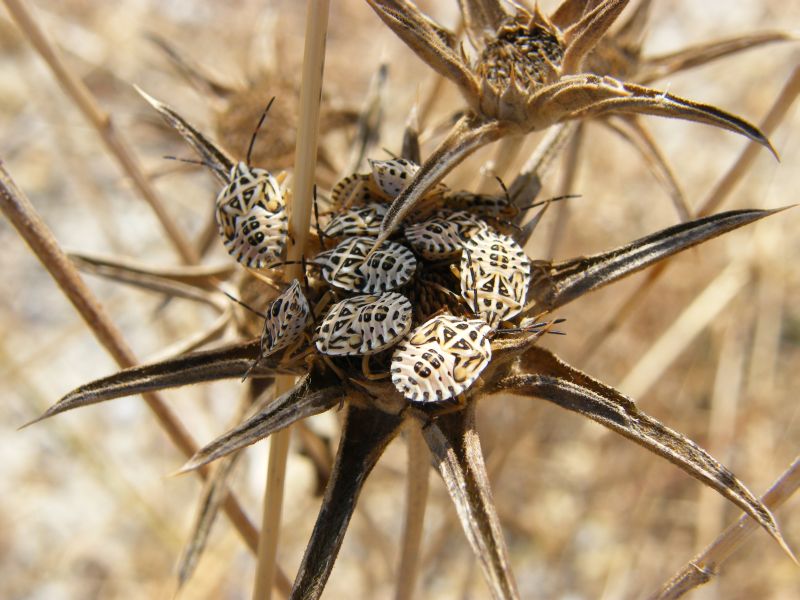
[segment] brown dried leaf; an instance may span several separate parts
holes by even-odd
[[[547,350],[533,346],[522,356],[516,372],[498,381],[492,392],[505,392],[544,399],[589,418],[635,442],[652,452],[668,460],[703,483],[714,489],[738,506],[759,523],[794,560],[793,554],[782,537],[772,513],[725,467],[699,446],[683,435],[665,426],[639,409],[633,401],[614,389],[569,366]]]
[[[543,262],[534,263],[534,276],[529,291],[528,300],[535,299],[538,306],[546,310],[552,310],[590,292],[688,248],[785,209],[770,210],[737,210],[718,214],[673,226],[608,252],[552,264]]]
[[[25,425],[29,425],[69,410],[126,396],[192,384],[230,378],[241,378],[249,369],[260,352],[260,340],[252,340],[166,360],[156,363],[133,367],[94,381],[77,388],[65,396],[38,418]],[[262,359],[249,374],[254,377],[270,377],[277,374],[299,374],[305,370],[302,365],[279,365],[279,356]]]
[[[460,521],[476,557],[480,562],[485,578],[494,598],[501,599],[520,597],[510,565],[507,550],[500,523],[491,493],[478,435],[475,429],[475,402],[469,402],[464,409],[441,416],[423,429],[423,434],[457,511]]]
[[[293,586],[291,599],[311,600],[319,598],[329,577],[364,482],[387,446],[399,431],[403,421],[401,417],[370,409],[362,409],[351,404],[348,409],[332,475],[329,481],[318,517]]]
[[[165,121],[177,131],[198,153],[221,182],[228,183],[228,178],[235,161],[228,154],[189,123],[172,108],[150,96],[138,87],[134,86],[137,92],[161,114]]]
[[[235,427],[203,447],[180,469],[180,473],[193,470],[267,437],[271,434],[307,417],[319,414],[342,402],[348,392],[335,377],[331,377],[329,373],[314,369],[293,388],[274,400],[269,399],[267,403],[256,407],[254,414]]]

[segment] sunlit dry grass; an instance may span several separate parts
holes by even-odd
[[[172,571],[196,508],[199,483],[187,477],[168,477],[183,461],[136,398],[125,399],[60,417],[17,433],[16,427],[36,416],[67,391],[116,369],[6,221],[2,221],[0,339],[3,474],[0,501],[0,595],[7,598],[165,598],[174,586]],[[564,309],[567,336],[545,342],[566,359],[636,398],[649,413],[704,445],[759,494],[796,458],[800,428],[796,414],[800,336],[797,215],[790,211],[681,255],[617,331],[589,353],[585,344],[645,276],[640,274]],[[639,598],[649,594],[739,515],[731,506],[674,468],[597,427],[553,407],[509,399],[484,403],[480,420],[483,445],[522,597]],[[290,95],[301,71],[303,10],[292,3],[222,3],[35,2],[37,18],[124,133],[176,221],[191,239],[199,236],[210,217],[216,186],[209,176],[161,158],[166,154],[189,155],[181,141],[161,125],[130,85],[135,82],[210,131],[241,156],[266,97]],[[13,24],[0,12],[0,157],[65,248],[130,256],[151,264],[180,264],[152,213],[125,181],[102,145]],[[629,147],[603,128],[589,124],[567,227],[555,250],[561,258],[608,249],[676,222],[670,200]],[[344,111],[360,107],[381,59],[390,64],[381,147],[398,152],[401,129],[413,101],[424,102],[435,80],[361,2],[336,2],[331,15],[325,82],[327,106]],[[406,460],[403,445],[396,442],[382,459],[367,486],[326,593],[330,597],[387,597],[393,590]],[[798,61],[798,46],[791,43],[748,52],[658,83],[669,92],[716,104],[758,123]],[[655,8],[648,52],[757,29],[798,27],[800,10],[778,1],[697,3],[684,0]],[[87,278],[141,360],[215,319],[209,308]],[[440,480],[432,477],[420,597],[487,596]],[[677,173],[690,207],[698,207],[744,146],[745,140],[698,125],[647,119]],[[695,597],[788,598],[798,586],[798,571],[763,532],[757,532],[713,583]],[[796,108],[771,137],[782,163],[762,151],[724,208],[783,206],[797,201],[800,167]],[[249,597],[255,562],[227,522],[220,521],[195,577],[184,592],[186,598]],[[291,451],[279,562],[291,575],[299,562],[318,505],[313,471],[307,458]],[[170,40],[196,63],[243,89],[258,84],[261,94],[249,94],[253,117],[236,120],[238,132],[225,131],[224,103],[189,85],[145,36],[149,32]],[[198,442],[206,442],[228,426],[236,411],[240,387],[230,382],[171,391],[164,395]],[[265,452],[249,450],[233,487],[253,517],[260,514]],[[495,186],[493,178],[475,179],[477,169],[492,153],[474,155],[447,180],[454,187]],[[333,166],[346,167],[350,152],[343,134],[333,127],[325,146]],[[434,127],[462,100],[447,84],[425,123]],[[790,545],[800,545],[795,499],[776,514]],[[283,129],[272,120],[259,138],[257,156],[266,157]],[[428,2],[425,10],[453,26],[456,5]],[[313,418],[312,428],[335,439],[337,414]],[[529,247],[532,257],[548,249],[548,219]],[[674,360],[645,362],[652,347],[675,348]],[[726,289],[715,278],[732,264],[738,269]],[[543,195],[557,193],[560,169],[554,169]],[[225,264],[224,250],[215,248],[206,262]],[[336,173],[322,168],[323,184],[331,185]],[[520,166],[500,165],[509,180]]]

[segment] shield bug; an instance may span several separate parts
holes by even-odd
[[[374,242],[374,238],[360,236],[344,240],[333,249],[318,254],[313,262],[321,267],[323,278],[332,285],[348,291],[370,293],[379,293],[398,288],[410,280],[416,268],[416,259],[411,251],[396,242],[385,242],[367,259],[368,254]]]
[[[324,318],[317,332],[316,347],[322,353],[328,355],[370,355],[381,351],[393,345],[409,331],[412,321],[412,310],[410,301],[401,294],[393,292],[382,295],[359,295],[348,298],[333,305]]]
[[[466,391],[477,379],[491,359],[491,348],[488,336],[490,326],[482,320],[467,320],[446,314],[433,317],[418,327],[398,345],[392,356],[391,369],[392,381],[398,391],[408,400],[415,402],[439,402],[449,400]]]

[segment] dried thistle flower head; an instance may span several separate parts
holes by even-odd
[[[695,443],[642,412],[632,400],[575,369],[535,344],[561,320],[540,321],[540,317],[587,293],[713,237],[770,215],[773,211],[733,211],[675,226],[602,254],[558,263],[531,260],[511,237],[484,220],[463,212],[473,195],[446,191],[437,197],[437,217],[419,217],[428,250],[456,241],[456,252],[413,254],[414,244],[399,238],[385,244],[370,260],[366,254],[376,237],[367,233],[372,219],[354,218],[348,224],[355,229],[329,249],[323,235],[316,240],[323,247],[314,255],[310,247],[303,291],[295,279],[266,307],[263,337],[129,369],[78,388],[49,409],[44,416],[142,391],[245,376],[262,379],[288,373],[302,377],[296,386],[278,398],[258,405],[242,422],[201,449],[183,468],[192,470],[224,457],[309,416],[346,404],[347,414],[336,460],[317,521],[294,584],[293,597],[318,598],[330,574],[362,486],[381,454],[409,420],[419,427],[450,494],[490,589],[497,598],[519,597],[489,485],[475,424],[476,402],[496,394],[508,393],[548,400],[598,422],[679,466],[742,508],[790,553],[769,510],[727,469]],[[148,97],[152,105],[210,162],[225,155],[169,107]],[[334,209],[331,221],[342,218],[350,208]],[[247,215],[231,215],[234,231]],[[411,225],[410,239],[419,240],[419,228]],[[260,269],[259,278],[270,279],[269,269]],[[455,227],[447,233],[440,225],[443,221]],[[373,161],[373,169],[385,169],[385,163]]]
[[[560,122],[616,113],[645,114],[678,118],[712,125],[738,133],[761,143],[774,152],[766,137],[753,125],[716,107],[687,100],[659,90],[617,80],[605,73],[582,72],[586,58],[629,2],[625,0],[564,1],[549,19],[536,5],[532,12],[517,4],[511,4],[514,12],[508,12],[501,0],[461,0],[460,5],[468,38],[478,54],[474,60],[469,57],[454,35],[424,15],[409,0],[367,0],[381,19],[429,66],[456,84],[470,109],[426,161],[405,190],[395,201],[383,221],[381,242],[398,226],[427,191],[469,154],[481,147],[504,136],[541,130]]]

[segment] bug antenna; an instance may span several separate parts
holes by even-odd
[[[239,299],[234,296],[226,291],[222,292],[230,299],[246,309],[256,315],[266,320],[268,318],[267,315],[253,308]]]
[[[251,157],[257,135],[275,99],[274,95],[268,102],[264,110],[261,115],[254,131],[251,137],[246,156],[246,164],[250,165]]]
[[[391,159],[398,160],[396,159],[401,158],[396,154],[388,149],[382,146],[381,150],[391,157]]]
[[[518,207],[519,210],[522,211],[526,210],[547,204],[557,202],[564,200],[578,198],[583,197],[579,194],[568,194],[559,196],[540,201],[527,205]]]

